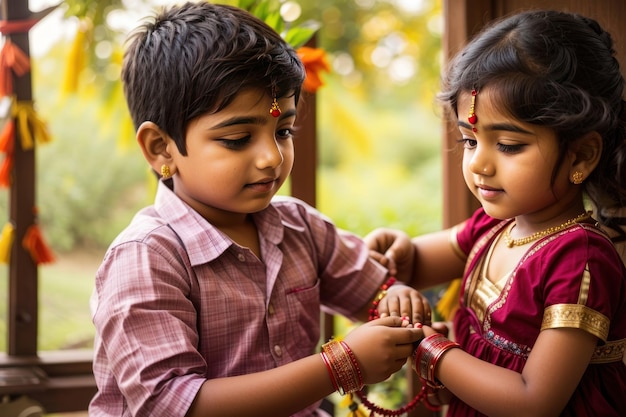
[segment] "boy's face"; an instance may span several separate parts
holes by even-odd
[[[172,156],[176,172],[173,177],[175,193],[208,220],[217,225],[233,221],[232,214],[248,214],[264,209],[287,178],[292,168],[294,157],[292,134],[296,116],[295,100],[293,96],[278,99],[282,115],[274,118],[270,113],[273,98],[262,90],[249,89],[241,91],[227,107],[217,113],[204,115],[192,121],[186,130],[187,156],[181,156],[172,140],[168,142],[168,150]]]

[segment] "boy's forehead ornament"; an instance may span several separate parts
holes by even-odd
[[[467,120],[472,126],[472,131],[477,132],[475,125],[477,122],[478,118],[476,114],[475,113],[475,107],[476,97],[478,93],[476,89],[473,89],[471,93],[472,98]]]
[[[279,106],[279,104],[276,97],[274,97],[273,100],[272,104],[269,110],[269,112],[272,116],[276,118],[280,116],[282,112]]]

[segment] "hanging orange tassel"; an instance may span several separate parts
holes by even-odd
[[[7,153],[3,161],[0,165],[0,188],[9,188],[11,184],[11,173],[13,166],[13,153]]]
[[[0,133],[0,152],[5,153],[11,153],[14,147],[15,129],[15,125],[13,119],[7,121]]]
[[[54,256],[49,248],[46,244],[43,238],[42,232],[37,224],[32,224],[27,230],[22,241],[23,246],[30,254],[32,258],[37,265],[45,263],[51,263],[55,260]]]
[[[10,40],[6,40],[0,52],[0,97],[9,96],[13,94],[12,71],[18,76],[22,76],[30,70],[30,58],[14,44]]]
[[[11,250],[14,238],[14,226],[9,222],[4,226],[0,235],[0,263],[9,264],[10,258]]]

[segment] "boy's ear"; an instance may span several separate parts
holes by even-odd
[[[168,165],[171,170],[175,169],[171,155],[169,151],[169,146],[176,146],[173,142],[160,128],[157,124],[148,121],[142,123],[137,131],[136,137],[145,159],[148,162],[155,172],[160,173],[162,165]]]
[[[591,174],[598,164],[602,155],[603,143],[602,136],[597,132],[593,131],[588,133],[576,140],[575,140],[570,149],[573,155],[573,161],[570,170],[570,178],[577,172],[582,173],[583,178],[587,178]]]

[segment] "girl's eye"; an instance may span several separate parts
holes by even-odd
[[[244,148],[250,141],[251,138],[252,137],[248,136],[243,138],[237,139],[219,139],[226,148],[234,150],[238,150]]]
[[[463,147],[466,149],[472,149],[476,147],[477,143],[478,142],[474,139],[464,137],[460,139],[457,142],[463,144]]]
[[[521,152],[523,148],[526,145],[520,144],[513,145],[498,143],[497,147],[501,152],[506,153],[513,154]]]

